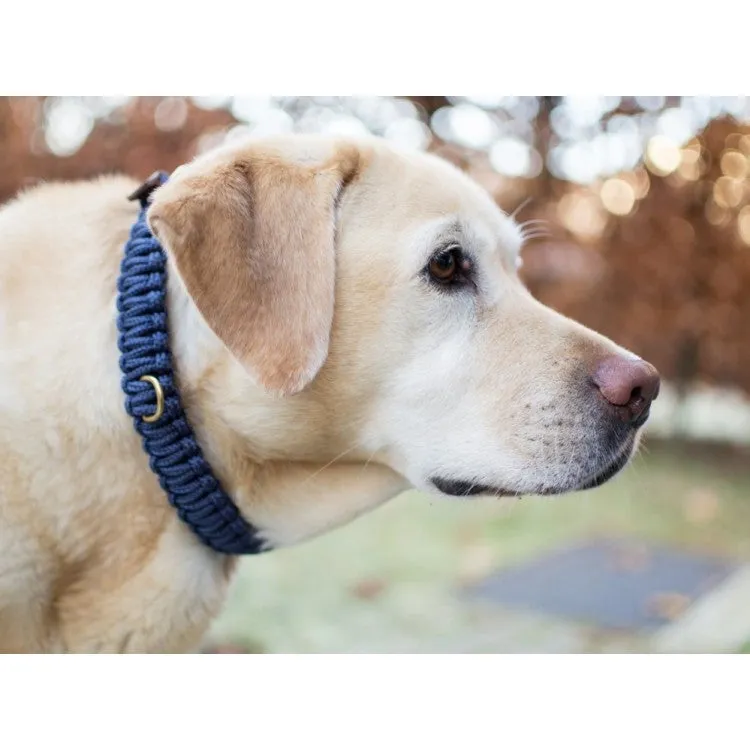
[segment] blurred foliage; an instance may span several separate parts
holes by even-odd
[[[543,301],[607,335],[654,362],[666,377],[681,386],[701,382],[736,386],[750,392],[750,355],[745,326],[750,314],[750,192],[750,100],[742,97],[412,97],[193,97],[130,98],[124,97],[0,98],[0,200],[6,200],[20,188],[41,180],[82,178],[120,170],[142,178],[158,168],[169,170],[227,138],[285,132],[375,133],[404,146],[430,149],[455,163],[484,185],[503,209],[514,212],[530,228],[522,272],[532,291]]]

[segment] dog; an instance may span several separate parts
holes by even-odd
[[[517,276],[524,230],[471,178],[435,155],[398,150],[382,140],[298,135],[231,142],[182,165],[149,197],[147,225],[166,253],[169,338],[182,403],[206,462],[241,514],[269,549],[300,542],[350,521],[411,487],[447,496],[556,494],[596,487],[618,473],[633,455],[660,383],[655,368],[611,341],[535,301]],[[123,250],[139,208],[126,199],[139,183],[121,175],[87,181],[39,185],[0,209],[0,652],[194,652],[222,604],[238,557],[218,553],[202,542],[170,505],[123,403],[115,300]]]

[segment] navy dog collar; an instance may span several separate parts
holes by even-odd
[[[179,516],[205,544],[217,552],[228,555],[253,554],[269,549],[256,528],[247,522],[213,473],[203,454],[185,413],[176,382],[169,340],[166,300],[167,265],[165,252],[146,224],[146,214],[151,193],[169,179],[166,173],[156,172],[128,198],[141,201],[141,209],[125,246],[118,284],[117,300],[121,379],[126,409],[139,433],[152,470]]]

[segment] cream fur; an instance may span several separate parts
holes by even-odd
[[[184,399],[206,455],[247,518],[261,528],[273,546],[298,542],[348,521],[414,485],[432,492],[434,475],[458,476],[519,492],[572,490],[586,478],[582,460],[599,460],[592,408],[570,384],[599,358],[622,351],[606,339],[548,310],[531,298],[515,276],[521,233],[474,182],[434,156],[398,152],[376,139],[356,142],[300,136],[229,145],[182,167],[156,195],[151,215],[172,259],[169,300],[174,350]],[[115,286],[123,245],[138,208],[124,199],[138,183],[122,176],[87,182],[45,185],[24,193],[0,212],[0,651],[183,651],[196,648],[223,601],[234,564],[204,548],[180,522],[165,499],[123,407],[116,340]],[[272,191],[276,169],[297,170],[300,191],[333,190],[301,202],[306,222],[321,219],[335,199],[335,305],[332,324],[324,306],[325,284],[308,299],[284,298],[283,275],[269,282],[283,303],[267,330],[245,331],[242,315],[215,320],[216,308],[192,298],[201,276],[183,277],[184,211],[172,208],[199,183],[212,199],[223,184],[217,169],[233,169],[237,159],[263,170]],[[475,296],[436,294],[419,278],[438,237],[448,234],[471,250],[481,268]],[[318,317],[308,341],[291,347],[287,358],[269,358],[285,337],[299,334],[295,321],[311,320],[312,307]],[[261,218],[271,230],[292,219],[271,200],[262,215],[239,216],[252,236]],[[311,259],[326,239],[325,227],[298,251]],[[262,238],[261,267],[284,248]],[[193,248],[190,263],[203,263],[203,252],[224,253],[224,246]],[[309,226],[290,226],[287,236],[304,236]]]

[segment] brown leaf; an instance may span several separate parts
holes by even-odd
[[[255,653],[254,651],[242,646],[229,643],[224,643],[220,644],[214,644],[206,647],[200,652],[206,654],[244,654]]]
[[[650,557],[646,545],[636,544],[632,544],[618,548],[614,554],[614,563],[616,568],[622,570],[636,572],[642,571],[646,569],[650,562]]]
[[[371,578],[369,579],[364,579],[358,582],[351,587],[351,592],[354,597],[364,600],[372,600],[377,598],[384,592],[386,585],[382,579]]]
[[[495,550],[494,546],[484,543],[479,543],[467,547],[463,554],[460,565],[459,576],[460,582],[465,585],[473,583],[483,578],[493,570],[496,564]]]
[[[651,597],[648,603],[648,610],[662,618],[671,621],[675,620],[683,614],[691,604],[691,599],[687,596],[678,592],[661,592]]]
[[[684,510],[685,518],[691,523],[695,525],[700,525],[709,523],[715,520],[720,510],[720,498],[716,492],[707,488],[699,488],[692,491],[686,496]]]

